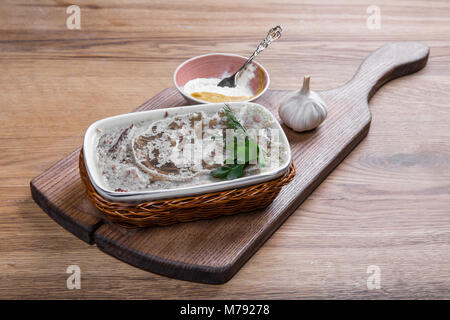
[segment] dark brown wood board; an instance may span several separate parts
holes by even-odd
[[[125,230],[104,221],[101,215],[86,199],[78,173],[78,149],[31,181],[31,191],[34,199],[48,215],[69,231],[88,243],[94,243],[104,252],[133,265],[149,271],[175,278],[206,283],[223,283],[230,279],[239,269],[306,198],[365,136],[368,132],[371,120],[368,102],[378,88],[389,80],[418,71],[426,65],[429,53],[429,48],[425,44],[410,42],[387,44],[374,52],[363,62],[353,78],[343,86],[335,89],[319,92],[328,105],[328,117],[316,130],[299,134],[283,126],[291,145],[293,159],[297,169],[297,175],[289,185],[285,186],[273,203],[266,209],[251,213],[162,227],[131,230]],[[187,104],[183,97],[173,87],[164,90],[139,107],[136,111],[172,107]],[[287,91],[268,90],[257,102],[265,106],[277,115],[277,109]]]

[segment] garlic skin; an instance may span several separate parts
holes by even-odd
[[[310,90],[310,76],[304,76],[303,89],[292,92],[284,99],[279,108],[279,116],[286,125],[295,131],[300,132],[311,130],[320,125],[325,119],[327,115],[327,111],[325,103],[316,92]]]

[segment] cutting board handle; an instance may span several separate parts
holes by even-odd
[[[363,62],[352,79],[343,86],[350,88],[357,95],[363,94],[369,101],[379,88],[387,82],[398,77],[413,73],[423,68],[427,62],[429,54],[429,49],[427,45],[417,42],[395,42],[384,45],[369,55]]]

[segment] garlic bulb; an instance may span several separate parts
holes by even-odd
[[[327,115],[326,105],[325,103],[316,92],[310,90],[309,86],[310,82],[310,77],[305,75],[302,89],[293,92],[288,95],[281,104],[279,111],[279,116],[287,126],[296,131],[300,132],[314,129],[323,122]]]

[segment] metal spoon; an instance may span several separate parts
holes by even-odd
[[[252,55],[236,73],[229,77],[222,79],[216,86],[223,87],[236,87],[236,82],[241,73],[250,62],[271,43],[275,40],[279,38],[281,35],[282,30],[281,26],[277,26],[271,29],[270,29],[265,39],[259,44],[257,48]]]

